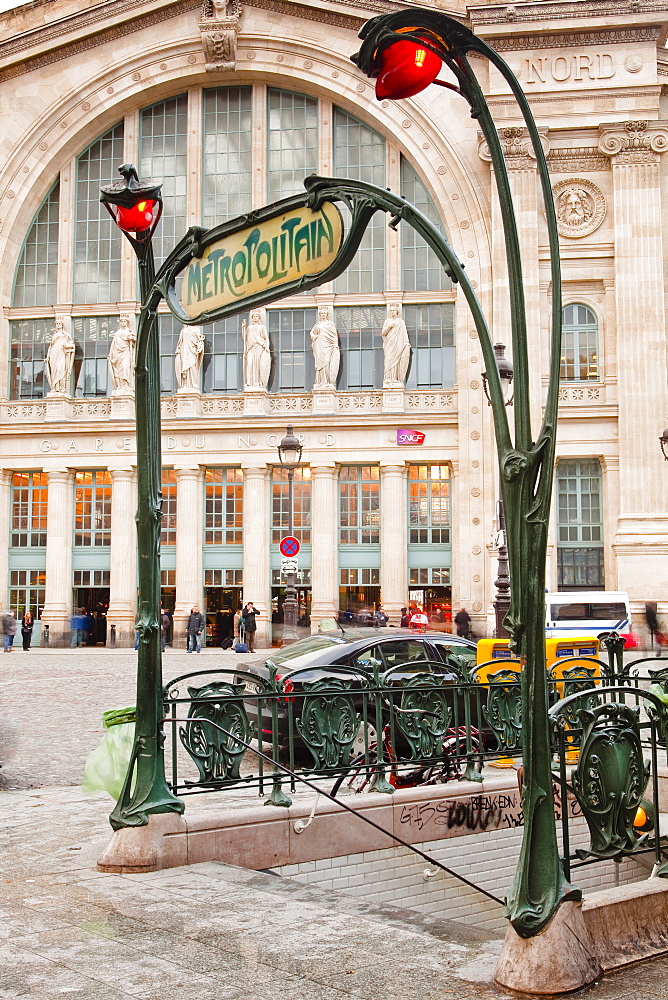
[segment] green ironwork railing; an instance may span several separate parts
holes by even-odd
[[[377,665],[368,671],[337,666],[334,675],[315,677],[313,668],[299,668],[280,676],[273,667],[265,677],[236,667],[203,669],[176,677],[163,688],[169,790],[177,796],[244,788],[255,789],[273,805],[290,805],[289,791],[305,778],[329,795],[369,791],[393,793],[395,789],[463,780],[481,781],[483,767],[522,765],[522,702],[518,660],[493,660],[470,669],[459,657],[448,662],[414,661],[381,672]],[[658,661],[640,657],[617,672],[614,654],[606,661],[582,656],[561,661],[548,677],[556,814],[561,824],[561,861],[565,877],[582,864],[654,852],[656,873],[663,874],[665,838],[657,837],[659,808],[658,767],[668,762],[668,668],[640,676],[641,666]],[[584,815],[590,835],[589,849],[571,852],[573,822]],[[646,816],[642,831],[634,822],[641,805]]]

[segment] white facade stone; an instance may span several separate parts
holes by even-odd
[[[139,162],[141,108],[184,93],[189,101],[183,145],[188,181],[183,229],[202,224],[203,91],[209,87],[253,86],[251,207],[270,202],[263,158],[267,142],[266,98],[269,87],[300,92],[319,99],[318,171],[330,175],[336,168],[331,127],[335,106],[356,116],[386,139],[386,185],[399,191],[403,155],[423,182],[489,316],[494,342],[510,343],[510,312],[500,212],[488,156],[464,100],[435,86],[409,101],[376,103],[372,85],[349,63],[362,21],[377,12],[360,4],[308,3],[287,13],[283,3],[244,7],[239,21],[235,69],[207,73],[197,10],[182,2],[81,2],[76,8],[59,1],[26,4],[0,16],[0,341],[0,524],[9,522],[12,471],[46,470],[49,474],[45,620],[54,636],[66,630],[72,610],[73,472],[90,469],[112,469],[109,623],[130,636],[134,614],[134,490],[128,470],[137,463],[131,402],[96,398],[12,399],[11,322],[91,318],[138,312],[136,266],[130,247],[123,244],[118,303],[72,303],[77,203],[77,157],[114,124],[124,123],[124,161]],[[447,9],[465,19],[508,60],[530,98],[557,190],[581,189],[594,208],[585,225],[561,224],[563,300],[591,308],[598,320],[598,378],[563,383],[556,458],[599,461],[601,467],[605,587],[628,591],[638,621],[647,601],[658,601],[660,617],[668,614],[668,472],[657,442],[667,418],[666,281],[663,262],[668,255],[668,63],[666,10],[651,0],[597,4],[467,4],[457,0]],[[339,608],[338,466],[380,465],[380,600],[395,623],[409,592],[407,466],[447,464],[451,471],[452,605],[468,607],[477,633],[485,632],[494,597],[496,553],[492,540],[497,484],[493,430],[482,388],[482,356],[462,294],[456,287],[435,297],[455,307],[455,386],[441,389],[231,394],[184,393],[163,400],[163,463],[178,471],[175,635],[181,639],[189,608],[204,601],[203,552],[204,468],[221,466],[243,468],[243,596],[260,607],[258,644],[268,641],[272,609],[271,468],[288,419],[304,439],[304,462],[311,469],[311,605],[313,626]],[[534,427],[538,426],[546,389],[551,288],[546,234],[536,170],[518,112],[498,72],[474,61],[499,129],[510,168],[523,259]],[[25,238],[35,214],[60,177],[57,281],[54,300],[36,308],[12,304],[12,288]],[[378,309],[431,302],[431,293],[405,291],[400,264],[401,234],[388,229],[385,291],[368,299]],[[292,296],[281,308],[354,307],[367,299],[356,293],[342,295],[329,283],[310,296]],[[415,426],[426,434],[423,446],[408,449],[396,445],[396,429]],[[553,509],[547,583],[556,588],[559,541]],[[14,555],[0,545],[0,598],[6,601]]]

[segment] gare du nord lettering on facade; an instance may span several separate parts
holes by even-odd
[[[290,282],[306,275],[313,275],[325,270],[335,259],[342,243],[343,227],[340,212],[331,202],[325,202],[317,212],[305,207],[296,209],[230,235],[208,247],[201,258],[192,260],[184,270],[182,289],[184,311],[193,319],[200,314],[204,302],[209,312],[245,298],[274,284]]]

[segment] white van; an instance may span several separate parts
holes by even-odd
[[[626,648],[635,648],[637,641],[631,630],[631,616],[628,594],[621,592],[591,591],[573,591],[567,592],[546,593],[546,638],[567,638],[575,636],[591,636],[596,637],[603,632],[616,631],[627,638]]]

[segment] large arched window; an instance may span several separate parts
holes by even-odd
[[[452,281],[446,274],[439,260],[421,235],[408,225],[403,225],[401,229],[402,259],[402,282],[405,291],[424,291],[452,289]],[[425,186],[407,159],[401,156],[401,195],[417,208],[445,235],[444,227],[436,208]]]
[[[145,107],[107,131],[76,157],[74,219],[55,184],[33,220],[19,259],[9,315],[12,342],[9,390],[12,398],[39,398],[49,392],[42,371],[55,312],[69,314],[76,350],[71,392],[94,397],[109,392],[106,357],[122,302],[125,310],[137,292],[136,264],[130,253],[122,253],[122,239],[99,202],[99,187],[117,178],[119,165],[135,157],[140,177],[163,185],[164,212],[154,240],[155,258],[162,260],[192,224],[209,227],[302,190],[304,178],[313,172],[360,179],[385,187],[392,170],[401,191],[443,231],[445,227],[421,177],[394,144],[352,113],[315,97],[273,87],[248,85],[194,89]],[[269,392],[310,392],[315,378],[310,334],[323,293],[332,307],[341,343],[341,365],[336,389],[353,392],[380,389],[383,381],[382,329],[390,302],[399,300],[414,351],[407,384],[412,390],[446,388],[454,384],[454,291],[434,254],[414,231],[402,224],[399,241],[386,239],[388,217],[376,214],[348,271],[333,283],[270,305],[265,313],[273,360]],[[204,394],[243,392],[242,315],[204,327],[205,347],[200,386]],[[174,355],[181,325],[161,306],[159,318],[162,392],[175,393]],[[72,246],[69,260],[58,254],[58,247]]]
[[[569,381],[595,380],[599,378],[598,355],[598,322],[593,310],[582,304],[574,303],[564,307],[562,315],[562,334],[561,379]]]
[[[36,215],[26,238],[18,265],[12,299],[12,305],[18,307],[47,306],[56,301],[57,289],[60,191],[59,181],[52,189]]]
[[[76,168],[76,219],[74,237],[74,303],[93,304],[117,302],[120,298],[121,266],[121,234],[110,221],[108,214],[100,202],[100,186],[117,177],[117,168],[124,160],[124,130],[122,122],[105,134],[78,157]]]

